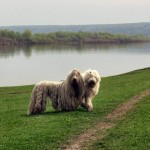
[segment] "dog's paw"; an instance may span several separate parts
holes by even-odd
[[[89,111],[90,113],[93,109],[93,106],[87,106],[88,113]]]

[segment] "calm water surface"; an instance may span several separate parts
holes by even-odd
[[[150,67],[150,42],[145,44],[139,44],[117,45],[94,45],[70,46],[72,45],[64,46],[60,46],[56,45],[50,46],[43,46],[21,47],[6,48],[2,47],[0,49],[0,86],[10,86],[21,85],[34,84],[41,80],[60,80],[64,79],[71,70],[75,68],[79,69],[82,71],[86,70],[89,68],[98,70],[102,77],[115,75],[142,68]]]

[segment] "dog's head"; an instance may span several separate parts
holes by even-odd
[[[76,97],[78,97],[82,96],[82,95],[84,88],[84,83],[83,78],[79,70],[75,70],[71,71],[71,72],[68,76],[67,80],[73,89]]]
[[[75,70],[71,71],[71,72],[69,76],[70,80],[69,80],[71,84],[72,87],[75,87],[79,85],[80,83],[80,81],[82,78],[80,71],[76,70]]]
[[[94,88],[97,84],[98,83],[101,81],[100,75],[99,75],[98,71],[89,69],[88,71],[87,69],[87,71],[83,73],[84,81],[87,87],[92,88]]]

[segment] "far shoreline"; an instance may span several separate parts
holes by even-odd
[[[148,38],[147,40],[143,39],[136,39],[128,41],[111,40],[87,40],[86,42],[86,40],[70,42],[71,41],[63,41],[59,40],[51,42],[50,40],[50,42],[44,41],[37,42],[31,41],[16,41],[12,39],[6,38],[1,39],[0,37],[0,47],[5,47],[5,46],[9,47],[14,46],[36,46],[53,45],[76,45],[74,46],[79,45],[91,45],[91,46],[96,44],[97,45],[109,44],[120,45],[128,44],[143,43],[150,43],[150,41]]]
[[[41,33],[31,34],[33,33],[29,30],[25,30],[23,33],[7,30],[0,30],[0,46],[14,46],[35,45],[43,45],[62,44],[78,45],[87,44],[91,45],[96,44],[119,44],[138,43],[143,43],[150,42],[150,37],[148,37],[140,35],[135,35],[117,34],[113,34],[105,32],[60,32],[45,33]]]

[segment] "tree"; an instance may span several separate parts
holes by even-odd
[[[26,40],[30,41],[32,38],[32,32],[29,30],[25,30],[22,34],[23,39]]]

